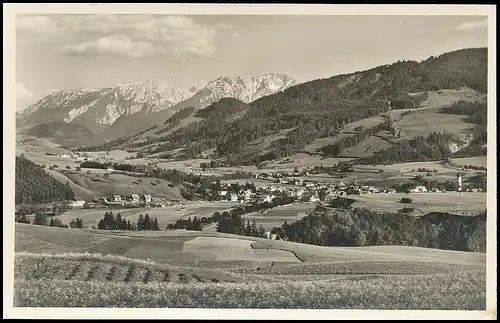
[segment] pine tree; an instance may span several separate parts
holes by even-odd
[[[144,229],[144,217],[141,212],[141,215],[140,213],[139,217],[137,221],[137,230],[139,231],[143,231]]]
[[[150,218],[148,214],[146,213],[145,217],[144,218],[144,230],[151,230],[152,226],[152,223]]]
[[[256,222],[254,218],[252,221],[250,233],[251,236],[258,236],[258,232]]]
[[[81,229],[83,228],[83,223],[82,219],[81,219],[77,217],[75,221],[76,228]]]
[[[153,223],[153,230],[159,231],[160,230],[158,221],[156,217],[155,216]]]

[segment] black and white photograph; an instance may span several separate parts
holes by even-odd
[[[3,280],[11,289],[4,293],[4,304],[21,316],[36,308],[61,317],[77,309],[83,318],[93,309],[136,309],[145,318],[149,309],[191,309],[190,315],[202,315],[202,309],[317,310],[349,310],[370,320],[379,310],[444,311],[445,318],[460,310],[477,314],[473,318],[496,319],[496,6],[407,6],[399,15],[395,5],[311,6],[248,5],[60,4],[9,5],[9,19],[4,12],[4,95],[4,173],[4,267],[12,270]]]

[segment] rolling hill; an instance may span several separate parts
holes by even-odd
[[[50,122],[34,125],[21,132],[23,135],[38,138],[46,138],[59,145],[76,147],[83,146],[98,145],[107,142],[105,138],[94,133],[86,127],[78,124],[62,122],[63,121],[53,121]]]
[[[105,306],[128,307],[297,308],[458,309],[485,309],[485,254],[446,251],[411,247],[366,247],[358,248],[324,247],[215,233],[183,231],[151,232],[103,232],[95,230],[66,229],[22,224],[16,224],[15,251],[15,306],[101,307]]]

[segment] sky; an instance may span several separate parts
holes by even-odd
[[[487,16],[351,16],[219,15],[86,15],[67,14],[63,15],[16,15],[16,110],[21,110],[54,91],[75,88],[98,88],[115,84],[148,80],[164,80],[176,87],[189,88],[200,81],[207,82],[222,76],[254,76],[266,73],[285,73],[301,82],[362,70],[403,60],[421,60],[456,49],[487,46]]]

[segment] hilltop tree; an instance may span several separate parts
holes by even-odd
[[[81,229],[83,228],[83,223],[82,219],[81,219],[77,217],[77,218],[72,220],[69,225],[71,229],[72,228],[76,228]]]
[[[49,223],[48,217],[45,211],[41,210],[42,211],[37,212],[34,218],[33,223],[35,225],[47,226]]]

